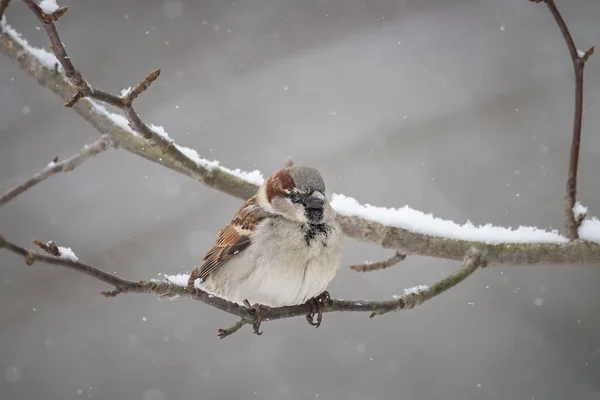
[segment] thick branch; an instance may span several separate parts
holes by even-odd
[[[69,172],[77,167],[87,160],[113,146],[113,142],[109,135],[103,135],[100,139],[90,145],[86,145],[79,153],[61,162],[52,162],[45,168],[33,177],[14,188],[9,190],[0,197],[0,208],[4,205],[33,186],[60,172]]]
[[[253,310],[198,289],[190,293],[185,286],[177,285],[167,280],[133,281],[126,280],[83,263],[64,258],[38,254],[21,247],[7,240],[0,234],[0,247],[25,258],[29,266],[36,261],[68,268],[82,273],[115,287],[113,292],[101,292],[108,297],[113,297],[122,293],[149,293],[164,296],[171,296],[188,297],[239,317],[246,321],[252,321],[254,317]],[[422,286],[412,289],[405,290],[404,294],[388,301],[332,300],[324,306],[324,312],[340,312],[344,311],[369,312],[372,316],[405,309],[411,309],[457,285],[469,276],[478,268],[486,265],[486,259],[480,251],[474,249],[470,249],[463,261],[463,266],[452,274],[428,287]],[[264,321],[284,319],[299,316],[305,316],[312,308],[307,304],[272,308],[262,313]],[[235,331],[242,327],[244,323],[240,322],[229,329]]]
[[[407,253],[449,259],[460,260],[470,247],[475,247],[486,253],[489,263],[526,264],[542,263],[548,264],[600,263],[600,244],[577,240],[564,244],[540,243],[520,243],[488,244],[474,241],[449,239],[444,237],[427,235],[396,227],[388,226],[362,218],[340,215],[339,219],[346,235],[358,240],[379,245],[385,248],[396,249]],[[197,180],[211,187],[244,200],[256,192],[257,186],[220,167],[209,169],[202,165],[194,163],[195,169],[188,168],[188,164],[154,146],[148,146],[148,142],[142,137],[134,134],[120,123],[109,113],[95,104],[92,100],[82,99],[74,105],[73,109],[101,133],[110,135],[121,148]],[[74,90],[62,74],[43,64],[9,31],[0,32],[0,50],[42,86],[47,88],[66,101],[74,94]]]
[[[147,140],[134,134],[121,124],[116,122],[114,115],[101,108],[92,100],[82,99],[73,106],[73,110],[89,123],[102,134],[109,134],[120,148],[175,171],[202,182],[208,186],[242,199],[246,199],[256,192],[256,186],[230,173],[218,168],[210,170],[204,166],[194,163],[195,169],[188,168],[188,164],[193,161],[186,157],[185,163],[168,152],[164,153],[161,149],[154,146],[149,146]],[[76,93],[63,74],[59,73],[53,68],[46,67],[39,59],[23,46],[22,41],[0,26],[0,50],[25,72],[42,86],[50,90],[66,102]]]
[[[569,51],[573,66],[575,78],[575,95],[573,129],[570,152],[569,168],[564,201],[564,235],[570,239],[578,239],[578,229],[581,221],[576,220],[573,209],[576,203],[577,183],[578,166],[581,136],[583,112],[583,76],[585,63],[593,53],[595,47],[591,46],[584,54],[580,55],[567,26],[554,1],[555,0],[530,0],[537,3],[544,1],[554,18],[561,32]]]

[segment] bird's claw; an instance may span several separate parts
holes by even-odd
[[[271,307],[264,305],[256,303],[251,306],[248,300],[244,300],[244,304],[246,308],[255,310],[255,317],[252,323],[253,329],[254,329],[254,333],[261,336],[263,332],[259,330],[263,319],[263,311],[270,311]]]
[[[323,311],[325,307],[331,300],[329,293],[325,291],[318,296],[307,300],[307,304],[311,307],[310,311],[306,315],[306,319],[309,324],[317,328],[321,325],[323,315]],[[316,313],[317,317],[317,323],[314,322],[314,317]]]

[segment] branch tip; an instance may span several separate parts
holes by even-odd
[[[148,89],[151,84],[160,76],[161,70],[157,69],[152,71],[146,76],[144,80],[137,85],[126,95],[122,97],[123,104],[128,107],[130,107],[133,101],[141,94]]]
[[[70,108],[74,106],[81,98],[85,97],[85,94],[81,91],[77,91],[70,99],[69,101],[64,104],[64,107]]]
[[[590,57],[594,54],[595,46],[593,45],[591,46],[590,46],[580,58],[581,62],[583,63],[587,62]]]
[[[236,332],[248,323],[244,318],[242,318],[232,326],[228,328],[222,329],[224,328],[218,329],[217,335],[219,339],[222,339],[226,337],[231,335]]]
[[[354,271],[361,272],[368,272],[372,271],[385,269],[390,267],[406,259],[406,254],[398,250],[397,250],[393,256],[385,260],[380,261],[361,264],[351,264],[347,266]]]
[[[37,240],[32,240],[32,243],[36,245],[46,252],[47,253],[54,256],[60,257],[61,253],[58,247],[54,241],[50,241],[46,243],[41,242]]]
[[[108,298],[113,298],[120,294],[125,292],[123,289],[117,288],[115,290],[111,291],[101,291],[100,294]]]
[[[61,7],[49,14],[44,14],[47,21],[48,22],[56,22],[61,17],[68,11],[68,7],[64,6],[65,7]]]

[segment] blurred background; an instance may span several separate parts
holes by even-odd
[[[571,62],[560,32],[546,7],[523,0],[309,0],[194,1],[190,0],[58,1],[70,10],[57,24],[70,56],[91,84],[116,93],[139,82],[151,69],[162,68],[161,78],[135,103],[146,122],[164,126],[173,139],[230,168],[259,169],[266,176],[282,166],[286,158],[321,169],[330,193],[342,193],[374,205],[411,207],[463,223],[560,228],[572,122],[574,82]],[[596,266],[495,266],[478,272],[462,284],[418,308],[369,320],[366,314],[345,313],[327,314],[320,329],[311,328],[302,317],[263,325],[264,335],[257,337],[247,327],[225,340],[216,340],[217,329],[234,324],[236,318],[191,300],[160,301],[154,296],[130,294],[107,300],[97,293],[110,287],[80,274],[41,264],[27,267],[19,257],[0,251],[0,398],[5,399],[383,399],[600,399],[600,307],[598,291],[600,272]],[[33,238],[72,247],[81,260],[131,280],[188,271],[199,262],[219,230],[242,202],[123,151],[111,151],[37,186],[0,209],[0,233],[28,248]],[[0,193],[39,172],[56,153],[65,159],[98,137],[98,133],[50,92],[40,87],[4,56],[0,56]],[[413,285],[430,283],[458,268],[458,263],[423,257],[413,257],[386,271],[358,274],[343,266],[329,289],[334,298],[387,299]],[[586,66],[584,120],[578,196],[594,216],[600,214],[600,135],[600,61],[595,55]],[[600,3],[596,0],[557,1],[580,49],[600,43]],[[31,12],[19,1],[13,0],[7,12],[8,22],[36,46],[47,47],[48,39]],[[388,258],[392,252],[346,239],[343,264]]]

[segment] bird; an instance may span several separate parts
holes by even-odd
[[[307,303],[312,307],[305,317],[311,325],[317,327],[321,325],[323,306],[331,300],[326,289],[339,270],[341,259],[343,233],[335,212],[326,196],[326,187],[322,175],[315,167],[289,165],[275,172],[260,186],[256,193],[243,203],[229,223],[220,230],[214,242],[202,259],[202,264],[193,268],[188,281],[188,290],[193,292],[196,279],[201,279],[201,286],[217,295],[230,301],[243,304],[256,310],[253,326],[256,334],[263,334],[259,331],[263,311],[275,307],[297,305]],[[317,313],[317,323],[313,321]]]

